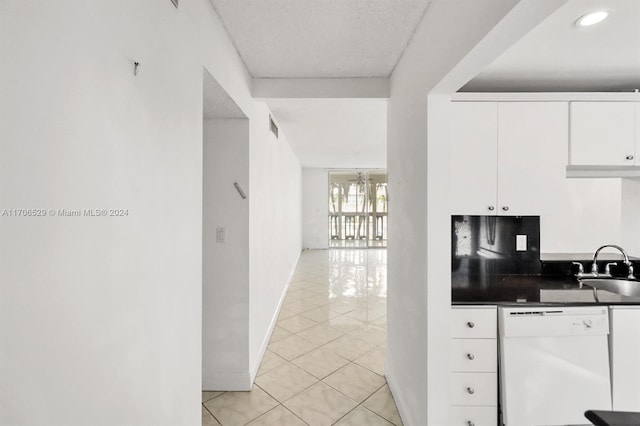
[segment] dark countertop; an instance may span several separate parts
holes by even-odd
[[[583,262],[587,262],[591,263],[593,259],[594,253],[540,253],[540,262],[565,262],[569,263],[573,261]],[[613,252],[606,252],[603,250],[598,257],[598,261],[619,261],[622,259],[622,255],[614,250]],[[640,260],[639,258],[632,256],[628,256],[632,260]]]
[[[635,426],[640,425],[640,412],[630,412],[591,410],[585,411],[585,417],[597,426]]]
[[[572,276],[530,275],[522,275],[510,274],[508,275],[482,275],[478,276],[464,275],[452,275],[452,299],[453,303],[464,302],[479,302],[486,303],[509,302],[540,302],[540,289],[551,290],[580,290],[576,278]]]
[[[498,304],[503,305],[520,304],[597,304],[589,287],[580,288],[572,270],[571,261],[582,261],[588,271],[590,262],[587,254],[558,254],[556,255],[542,255],[540,263],[529,268],[514,267],[512,263],[506,264],[499,261],[474,258],[465,259],[456,265],[457,269],[451,273],[452,304]],[[611,293],[599,291],[600,304],[640,304],[640,298],[630,298]],[[611,267],[613,275],[626,273],[626,266]],[[603,263],[613,260],[607,256],[602,259]],[[599,259],[600,271],[604,268]]]

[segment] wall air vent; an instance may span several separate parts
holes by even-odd
[[[278,138],[278,128],[271,116],[269,116],[269,120],[270,130],[273,135],[277,138]]]
[[[179,0],[171,0],[171,1],[176,8],[178,8],[178,6]]]

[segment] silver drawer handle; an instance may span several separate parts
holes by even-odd
[[[473,322],[469,321],[470,322],[466,322],[468,323],[466,324],[468,328],[474,328],[475,326],[475,324]]]
[[[634,156],[632,155],[627,155],[626,158],[628,160],[633,160],[634,158]]]
[[[469,353],[468,352],[467,357],[470,360],[474,360],[475,356],[473,354]]]
[[[488,210],[491,211],[495,210],[495,207],[493,206],[488,206]]]
[[[467,420],[467,426],[475,426],[475,423],[473,421],[469,420],[468,422]]]
[[[509,207],[507,206],[503,206],[502,209],[504,211],[508,211],[509,209]]]
[[[475,392],[473,388],[469,387],[467,387],[467,392],[470,394],[474,394]]]

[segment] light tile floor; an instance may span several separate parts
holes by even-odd
[[[202,426],[260,425],[279,426],[321,426],[328,425],[348,426],[403,425],[384,377],[384,365],[386,354],[386,249],[334,249],[303,252],[292,279],[273,333],[251,392],[203,392]]]

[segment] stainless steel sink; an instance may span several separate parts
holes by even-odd
[[[583,285],[589,286],[589,287],[631,297],[640,297],[640,281],[625,278],[601,277],[603,278],[592,277],[579,278],[579,282]]]

